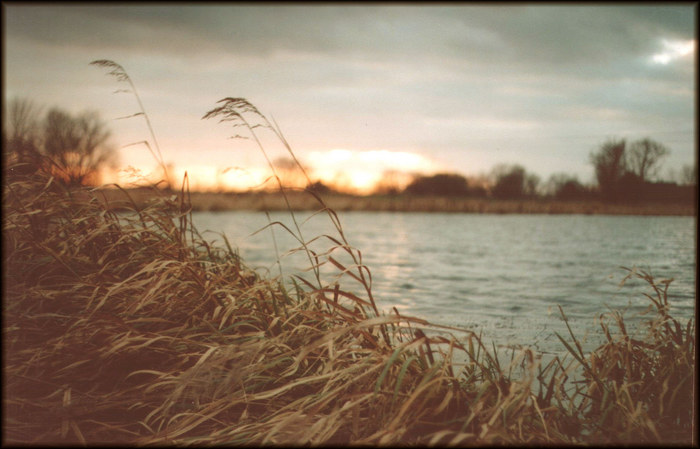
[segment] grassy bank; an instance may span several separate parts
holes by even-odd
[[[696,216],[697,207],[691,203],[662,203],[616,204],[599,201],[563,201],[543,199],[523,200],[505,200],[452,197],[397,195],[393,196],[383,195],[357,196],[334,193],[323,195],[323,201],[330,208],[336,211],[385,211],[408,212],[445,212],[499,214],[586,214],[621,215]],[[278,192],[223,193],[201,192],[191,192],[191,205],[194,211],[220,211],[243,210],[253,211],[276,210],[316,210],[319,202],[311,195],[302,191],[287,191],[287,200]],[[129,190],[131,197],[140,205],[145,205],[153,196],[152,189],[143,188]],[[103,194],[112,205],[122,194],[114,189],[103,189]]]
[[[628,274],[648,282],[649,318],[637,329],[626,329],[622,314],[613,310],[600,317],[605,344],[585,354],[573,332],[559,337],[569,354],[546,361],[528,347],[513,350],[508,361],[498,357],[495,344],[483,341],[477,333],[434,325],[422,319],[379,310],[372,293],[369,269],[362,264],[361,251],[349,246],[332,204],[313,194],[280,190],[280,194],[253,198],[256,210],[284,209],[292,215],[294,227],[271,223],[296,237],[309,264],[307,277],[295,276],[292,291],[279,278],[263,277],[248,268],[231,246],[214,247],[200,236],[190,219],[193,208],[204,209],[203,198],[187,191],[68,189],[42,170],[16,166],[9,160],[3,178],[3,343],[4,347],[3,444],[163,445],[358,444],[366,445],[605,444],[616,443],[689,444],[695,441],[695,321],[681,322],[671,316],[667,296],[670,281],[657,281],[642,271]],[[294,157],[280,131],[243,98],[227,98],[205,116],[246,129],[266,156],[255,129],[274,133]],[[299,208],[316,210],[330,221],[328,234],[303,237],[292,212]],[[132,81],[117,63],[96,60],[121,82]]]
[[[477,334],[432,325],[421,319],[377,310],[359,252],[344,244],[343,230],[333,211],[311,197],[335,225],[324,239],[330,247],[323,253],[313,253],[300,237],[300,251],[307,251],[311,264],[333,266],[338,275],[325,282],[313,269],[307,278],[296,278],[298,288],[287,292],[277,278],[263,278],[249,270],[233,249],[211,247],[192,225],[187,191],[168,197],[149,192],[150,204],[144,207],[123,190],[107,201],[99,191],[67,189],[39,171],[31,175],[3,176],[4,444],[310,444],[421,445],[673,443],[692,444],[695,436],[695,322],[682,323],[670,315],[667,294],[670,281],[657,281],[642,271],[629,273],[648,282],[649,316],[641,329],[626,329],[622,314],[614,310],[600,317],[606,343],[591,353],[583,353],[574,335],[559,336],[569,355],[545,363],[531,349],[513,350],[510,360],[499,360],[491,343],[482,341]],[[581,381],[571,382],[575,372],[581,372]]]

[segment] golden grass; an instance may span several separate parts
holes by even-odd
[[[108,210],[96,191],[68,191],[47,175],[38,173],[30,177],[8,178],[4,185],[5,320],[3,339],[5,346],[4,442],[16,444],[381,444],[558,444],[634,442],[690,442],[693,435],[694,322],[683,325],[668,314],[667,281],[656,283],[647,273],[630,273],[649,282],[654,315],[644,336],[631,336],[618,312],[609,313],[619,333],[611,332],[610,320],[601,323],[608,342],[589,355],[581,352],[573,335],[561,340],[571,350],[571,358],[541,365],[538,355],[529,350],[513,351],[513,361],[503,364],[475,333],[463,333],[458,339],[421,319],[375,312],[371,294],[346,291],[338,283],[321,285],[299,278],[297,291],[286,291],[276,279],[263,279],[247,268],[232,250],[210,247],[191,225],[185,191],[176,198],[161,198],[142,210],[117,213]],[[357,285],[363,285],[357,271],[340,263],[333,251],[314,260],[333,264]],[[567,381],[575,369],[584,369],[581,383]],[[353,251],[337,244],[334,251]],[[131,202],[125,195],[122,208]]]

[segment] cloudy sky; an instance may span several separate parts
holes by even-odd
[[[273,5],[255,6],[219,3],[204,6],[162,3],[150,6],[97,4],[80,6],[56,3],[29,6],[4,2],[4,98],[27,97],[44,106],[58,106],[71,111],[97,110],[109,124],[121,154],[121,164],[147,172],[156,166],[144,146],[124,146],[150,137],[142,118],[116,119],[139,111],[133,95],[113,92],[125,86],[89,62],[107,58],[122,65],[134,81],[149,116],[164,157],[180,173],[187,168],[193,184],[259,182],[264,161],[251,139],[228,139],[240,131],[201,117],[225,97],[245,97],[279,126],[297,155],[317,175],[361,184],[373,181],[386,169],[458,172],[469,177],[489,173],[497,164],[519,164],[545,180],[553,173],[575,174],[583,182],[594,181],[588,154],[609,138],[653,138],[671,149],[661,174],[695,163],[696,117],[696,6],[605,5],[449,4],[434,6],[415,4]],[[283,148],[259,129],[271,159],[285,155]]]

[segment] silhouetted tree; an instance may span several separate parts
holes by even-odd
[[[332,193],[336,191],[325,184],[321,181],[316,181],[306,186],[306,190],[314,193],[318,195]]]
[[[432,195],[455,196],[461,196],[469,194],[468,184],[466,178],[457,174],[443,173],[430,176],[421,176],[416,178],[406,187],[405,192],[409,194],[418,195]]]
[[[609,139],[601,145],[598,151],[590,154],[590,160],[593,165],[600,192],[604,197],[614,200],[619,198],[620,181],[627,171],[627,165],[625,156],[626,142],[624,139],[619,140]]]
[[[70,185],[95,184],[99,177],[99,170],[114,157],[113,149],[107,146],[110,133],[96,113],[87,112],[74,116],[55,107],[48,112],[44,121],[43,138],[43,151],[56,165],[58,175]]]
[[[525,179],[525,188],[524,192],[526,196],[533,197],[537,196],[538,192],[537,192],[540,182],[540,178],[536,174],[528,173]]]
[[[591,153],[590,160],[594,167],[600,193],[604,199],[611,201],[632,201],[648,199],[647,194],[655,189],[649,186],[652,177],[659,171],[661,159],[669,154],[670,150],[661,144],[646,137],[627,146],[624,139],[619,140],[611,139],[602,144],[598,152]]]
[[[579,182],[578,177],[565,174],[555,174],[550,177],[547,183],[548,194],[559,200],[580,200],[589,196],[589,190]]]
[[[25,174],[36,170],[40,165],[39,142],[39,124],[38,119],[41,109],[28,99],[13,99],[6,106],[3,102],[3,149],[10,163],[20,162],[25,165],[21,168],[13,166],[13,170],[20,170]]]
[[[649,181],[657,174],[660,167],[660,163],[661,159],[669,154],[670,150],[663,145],[648,138],[646,138],[634,142],[628,147],[627,164],[629,171],[633,173],[643,182]]]
[[[521,199],[528,196],[532,196],[536,195],[539,182],[539,177],[533,174],[528,174],[523,166],[517,165],[508,165],[502,164],[497,166],[493,170],[493,185],[491,191],[493,197],[500,199]]]
[[[8,108],[7,126],[3,133],[3,143],[7,145],[7,152],[21,162],[50,171],[56,178],[69,185],[98,184],[101,169],[115,160],[116,154],[108,142],[110,134],[105,125],[96,113],[88,112],[74,115],[57,108],[50,109],[42,120],[38,118],[39,109],[28,100],[18,99],[11,101]]]

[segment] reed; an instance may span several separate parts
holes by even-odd
[[[99,189],[69,189],[41,170],[31,175],[3,176],[4,318],[3,339],[5,346],[4,442],[8,444],[251,445],[265,444],[460,445],[509,444],[693,443],[695,327],[672,318],[667,293],[670,281],[657,282],[647,272],[629,271],[650,285],[650,318],[637,334],[627,330],[621,313],[612,311],[600,320],[607,342],[591,353],[583,353],[574,334],[559,338],[570,354],[545,362],[530,349],[513,349],[507,362],[476,333],[432,324],[419,318],[379,310],[371,291],[371,272],[362,263],[362,253],[349,245],[337,214],[315,195],[319,213],[331,221],[330,233],[307,240],[295,229],[273,222],[267,227],[293,233],[311,265],[311,279],[293,276],[294,288],[285,287],[282,277],[264,277],[248,268],[225,238],[223,247],[204,241],[192,222],[186,179],[179,194],[171,196],[154,187],[150,203],[141,206],[123,189],[119,198],[106,199]],[[238,114],[265,118],[241,99],[225,99],[222,109],[208,115],[229,119]],[[23,173],[8,162],[8,173]]]

